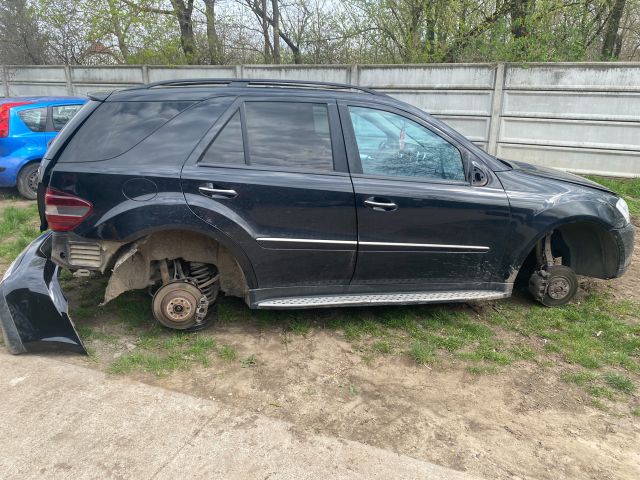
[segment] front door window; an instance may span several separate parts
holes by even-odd
[[[414,177],[429,179],[464,181],[465,177],[462,158],[459,150],[454,146],[425,127],[407,118],[390,112],[368,108],[350,106],[349,113],[353,126],[363,174],[375,176]]]

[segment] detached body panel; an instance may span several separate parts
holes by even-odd
[[[62,350],[87,354],[85,349],[68,314],[68,304],[58,282],[58,267],[50,260],[51,232],[42,235],[28,246],[8,269],[0,283],[0,317],[5,343],[9,351],[14,354],[52,350]]]

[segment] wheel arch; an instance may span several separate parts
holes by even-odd
[[[536,248],[551,233],[551,245],[553,257],[562,257],[562,264],[573,269],[576,274],[591,277],[606,279],[615,277],[619,262],[619,250],[615,239],[609,231],[610,227],[599,219],[581,217],[557,222],[538,232],[526,245],[522,250],[511,270],[510,280],[514,280],[521,272],[528,259],[535,254]]]

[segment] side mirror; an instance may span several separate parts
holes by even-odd
[[[471,175],[471,186],[484,186],[488,183],[489,177],[484,168],[474,161],[472,162]]]

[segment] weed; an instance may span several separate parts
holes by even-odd
[[[255,366],[257,363],[257,359],[255,355],[252,355],[244,359],[241,359],[240,361],[242,368],[247,368]]]
[[[237,352],[236,351],[232,346],[228,345],[224,345],[219,349],[218,353],[219,357],[227,361],[232,361],[236,360],[237,356]]]
[[[635,388],[633,381],[626,376],[612,372],[607,372],[609,373],[604,374],[604,379],[605,383],[616,390],[626,394],[630,394],[634,392]]]
[[[297,317],[293,319],[288,323],[288,329],[294,333],[300,335],[306,336],[310,333],[311,329],[311,323],[310,319]]]
[[[392,351],[392,347],[390,343],[387,341],[381,340],[375,342],[371,345],[371,349],[376,352],[378,353],[385,354],[390,354]]]
[[[561,373],[561,379],[566,382],[574,384],[580,386],[584,386],[592,383],[596,381],[598,377],[596,373],[590,372],[579,371],[581,372],[565,372]]]
[[[410,357],[419,365],[426,365],[433,362],[435,358],[435,353],[433,348],[429,345],[423,342],[419,341],[415,341],[413,344],[409,353]]]
[[[467,371],[472,374],[477,375],[490,374],[494,374],[498,372],[498,367],[494,365],[475,365],[467,367]]]

